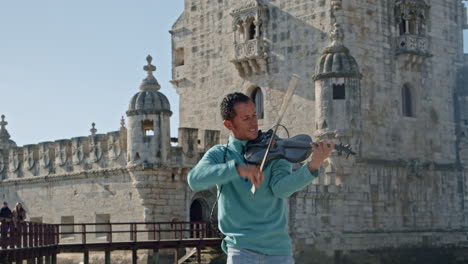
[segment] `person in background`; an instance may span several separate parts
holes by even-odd
[[[6,229],[7,233],[10,229],[10,228],[12,217],[12,213],[8,206],[7,202],[5,201],[4,200],[2,208],[0,210],[0,228],[2,231],[2,232]]]
[[[0,220],[11,220],[12,218],[12,213],[8,206],[8,204],[5,200],[3,203],[3,205],[0,211]],[[3,218],[5,219],[2,219]]]
[[[19,201],[15,206],[15,207],[12,212],[12,216],[13,220],[17,222],[21,222],[25,220],[26,218],[26,210],[23,208],[21,203]]]

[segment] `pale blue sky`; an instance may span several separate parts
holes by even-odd
[[[171,122],[172,135],[176,136],[178,124],[178,96],[169,81],[171,77],[171,42],[169,30],[183,10],[183,0],[142,0],[138,1],[116,0],[85,0],[75,1],[53,0],[39,1],[2,1],[0,7],[0,114],[5,114],[9,123],[7,127],[12,138],[19,146],[79,136],[85,136],[90,134],[91,123],[95,121],[98,134],[118,130],[121,116],[125,114],[130,99],[138,90],[139,85],[146,73],[142,70],[147,55],[151,54],[154,58],[153,63],[157,68],[155,75],[162,87],[161,91],[170,99],[173,115]],[[468,37],[465,31],[465,51],[468,51]]]

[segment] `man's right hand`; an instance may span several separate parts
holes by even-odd
[[[237,170],[239,175],[243,178],[249,179],[252,183],[258,189],[263,181],[264,179],[264,172],[260,171],[258,166],[254,165],[237,165]]]

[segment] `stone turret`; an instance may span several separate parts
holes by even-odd
[[[315,107],[315,135],[318,139],[338,141],[344,144],[350,145],[359,156],[360,136],[362,132],[361,117],[361,89],[360,82],[361,76],[357,62],[343,43],[344,37],[344,33],[339,24],[334,24],[334,29],[331,34],[332,43],[323,50],[322,54],[317,63],[314,76],[316,104]],[[352,166],[353,160],[338,156],[334,153],[329,160],[329,165],[325,167],[325,177],[320,178],[321,183],[328,183],[332,185],[341,184],[344,176],[352,174],[351,170]]]
[[[130,102],[128,111],[126,113],[128,118],[127,151],[127,160],[129,164],[136,164],[140,163],[153,164],[157,166],[167,165],[170,159],[169,155],[170,149],[170,117],[172,114],[169,102],[166,96],[158,91],[161,87],[152,72],[156,70],[155,66],[151,64],[152,57],[148,55],[147,59],[148,65],[144,66],[144,70],[147,71],[147,76],[139,87],[141,91],[134,95]]]
[[[1,117],[0,128],[0,150],[3,149],[8,149],[14,147],[16,147],[16,143],[14,141],[10,140],[10,135],[7,130],[5,126],[9,123],[5,121],[5,115],[2,115]]]
[[[357,62],[343,43],[344,37],[344,33],[339,24],[334,24],[335,28],[331,33],[332,44],[325,48],[317,63],[314,76],[316,101],[315,120],[316,120],[315,127],[317,136],[325,134],[332,133],[339,137],[341,136],[350,137],[361,131],[360,96],[360,82],[361,76]]]

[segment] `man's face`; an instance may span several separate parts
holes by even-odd
[[[231,120],[225,120],[224,124],[232,133],[235,138],[241,140],[253,140],[257,138],[258,134],[258,121],[256,112],[255,105],[251,100],[247,102],[239,102],[234,105],[235,117]]]
[[[3,208],[6,208],[8,206],[7,203],[3,203]]]

